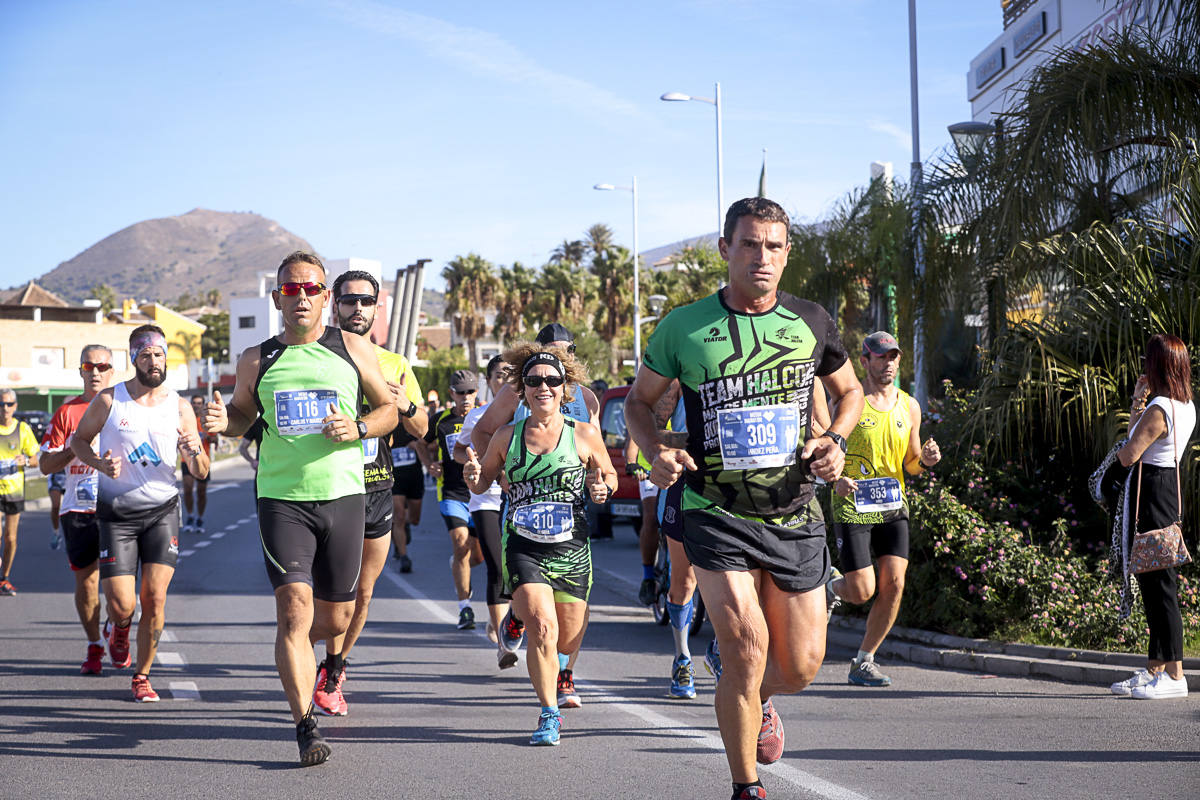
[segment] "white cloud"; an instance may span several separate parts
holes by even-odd
[[[644,115],[634,105],[617,94],[585,81],[547,69],[500,36],[484,30],[456,25],[439,19],[387,6],[372,0],[331,0],[325,5],[344,21],[373,32],[412,42],[433,56],[477,75],[488,76],[522,86],[539,88],[556,101],[592,116],[607,118],[614,116],[642,119]]]
[[[892,137],[895,142],[907,150],[911,152],[912,144],[911,133],[906,129],[900,127],[891,122],[881,121],[872,121],[867,123],[869,129],[876,132]]]

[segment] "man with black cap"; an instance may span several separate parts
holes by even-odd
[[[453,457],[454,446],[460,433],[467,412],[474,407],[478,388],[478,379],[476,373],[466,370],[458,370],[451,375],[450,383],[452,406],[441,412],[431,423],[424,439],[427,447],[419,454],[430,475],[437,480],[439,508],[452,542],[451,571],[457,595],[460,613],[457,627],[462,630],[475,628],[474,614],[470,605],[471,583],[471,567],[483,561],[477,542],[472,542],[471,533],[473,525],[468,507],[470,493],[462,474],[463,468]]]
[[[878,588],[878,595],[869,612],[862,644],[851,664],[848,681],[852,685],[880,687],[892,684],[874,662],[874,655],[894,623],[901,603],[909,552],[908,510],[904,492],[906,474],[917,475],[939,463],[941,450],[932,438],[920,444],[920,407],[914,399],[895,385],[902,352],[894,336],[884,330],[869,335],[863,342],[860,359],[864,374],[865,403],[860,420],[848,438],[844,472],[835,484],[833,500],[834,530],[844,576],[831,581],[826,588],[841,599],[858,604],[867,602]],[[872,550],[878,564],[878,578],[871,566]]]

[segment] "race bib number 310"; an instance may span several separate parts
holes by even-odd
[[[555,543],[570,540],[573,534],[573,508],[570,503],[556,502],[537,502],[515,508],[513,512],[513,524],[519,534],[529,539],[542,543]]]
[[[337,391],[329,389],[276,391],[274,395],[276,415],[276,426],[279,434],[295,436],[309,434],[321,434],[323,430],[322,420],[329,414],[329,407],[332,403],[336,407],[338,399]]]
[[[795,463],[801,433],[799,411],[794,404],[771,405],[717,410],[717,417],[723,469],[740,470],[789,466]]]

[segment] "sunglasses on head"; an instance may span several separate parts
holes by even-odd
[[[358,304],[364,307],[370,307],[376,305],[377,299],[375,296],[366,294],[343,294],[337,300],[338,304],[350,306]]]
[[[102,373],[113,369],[113,365],[109,363],[97,363],[85,362],[80,365],[81,369],[86,372],[97,371]]]
[[[556,375],[550,376],[541,376],[531,375],[523,378],[523,382],[526,387],[539,388],[544,384],[551,388],[556,388],[562,386],[564,382],[564,378]]]
[[[326,290],[326,286],[322,283],[306,282],[286,282],[279,285],[278,290],[282,296],[294,296],[298,295],[303,291],[305,295],[310,297],[315,296]]]

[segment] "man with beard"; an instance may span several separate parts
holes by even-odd
[[[202,422],[205,432],[241,436],[261,417],[263,428],[255,490],[264,565],[274,590],[277,621],[275,663],[292,714],[301,765],[312,766],[325,762],[332,752],[318,728],[311,699],[316,681],[313,642],[345,634],[354,612],[365,530],[363,440],[387,434],[398,425],[396,405],[368,339],[325,324],[325,310],[330,299],[323,262],[313,253],[298,251],[286,256],[278,267],[273,302],[282,313],[283,332],[240,354],[233,397],[227,406],[218,391],[206,407]],[[360,417],[364,397],[372,409]]]
[[[69,563],[74,575],[76,609],[88,640],[87,655],[81,667],[81,674],[101,674],[104,649],[101,639],[99,617],[99,529],[95,517],[98,477],[94,469],[78,460],[68,445],[90,403],[98,393],[108,387],[113,376],[110,349],[102,345],[86,345],[81,354],[80,374],[83,381],[84,394],[68,399],[55,413],[43,441],[39,466],[43,474],[62,473],[65,477],[60,519]]]
[[[392,492],[393,478],[391,448],[392,432],[381,436],[362,440],[365,491],[365,527],[360,574],[353,615],[346,633],[326,639],[326,659],[319,665],[313,697],[313,704],[325,715],[346,715],[349,707],[342,693],[349,653],[364,627],[375,584],[387,560],[393,515]],[[337,325],[344,331],[366,336],[372,327],[377,309],[378,283],[369,272],[354,270],[342,273],[332,285]],[[399,409],[402,429],[411,436],[422,437],[427,429],[427,415],[421,403],[421,390],[406,357],[375,345],[375,354],[381,370]],[[365,414],[371,410],[365,403],[360,413]]]
[[[165,385],[167,344],[163,331],[155,325],[142,325],[131,333],[128,346],[136,377],[96,394],[82,418],[70,445],[76,458],[99,473],[96,513],[100,532],[99,549],[100,574],[108,609],[108,648],[114,668],[122,668],[130,665],[129,632],[138,597],[136,583],[140,564],[142,614],[137,633],[137,664],[131,687],[135,702],[156,702],[160,699],[147,678],[165,622],[165,597],[177,563],[180,514],[175,475],[175,450],[181,454],[193,476],[206,477],[210,462],[202,447],[192,406]],[[98,436],[100,455],[91,446]]]

